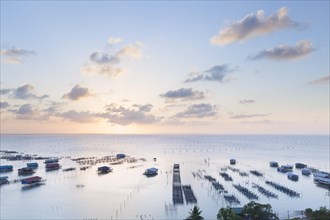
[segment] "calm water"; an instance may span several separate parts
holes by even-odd
[[[323,206],[329,207],[330,198],[328,190],[314,185],[312,177],[301,176],[300,170],[294,169],[294,173],[299,174],[299,182],[293,182],[287,179],[286,174],[279,173],[268,165],[271,160],[277,161],[281,164],[293,164],[297,162],[301,162],[318,169],[329,171],[329,136],[220,136],[142,135],[1,135],[1,150],[14,150],[28,154],[36,154],[43,156],[73,157],[71,158],[95,156],[99,157],[123,153],[133,157],[147,159],[133,164],[126,163],[118,165],[112,165],[114,171],[106,175],[98,176],[96,171],[99,164],[85,171],[77,170],[65,173],[61,170],[46,173],[42,161],[38,161],[39,167],[36,174],[46,179],[46,185],[33,188],[29,190],[22,190],[20,182],[2,186],[0,190],[0,219],[142,219],[182,219],[186,217],[193,204],[173,206],[172,201],[172,169],[174,163],[180,163],[181,181],[183,185],[191,185],[202,211],[202,216],[208,219],[215,219],[219,208],[228,206],[222,195],[217,193],[206,180],[195,178],[192,173],[202,169],[204,174],[212,175],[232,194],[238,196],[242,206],[249,201],[233,187],[231,183],[240,184],[248,188],[259,196],[258,203],[270,203],[275,211],[282,217],[293,214],[297,211],[310,207],[314,209]],[[264,173],[264,177],[256,177],[251,174],[247,177],[242,177],[231,171],[227,171],[233,178],[233,182],[225,182],[219,174],[220,169],[229,165],[229,158],[236,158],[238,162],[234,167],[248,173],[252,168]],[[275,181],[300,193],[300,198],[292,198],[265,184],[265,179]],[[10,161],[0,160],[1,164],[14,164],[14,172],[3,174],[12,179],[17,179],[17,168],[23,167],[27,161]],[[252,187],[252,183],[257,183],[277,194],[279,199],[269,199],[258,192],[256,188]],[[148,178],[142,175],[145,169],[153,166],[159,168],[159,173],[156,177]],[[63,168],[80,166],[68,158],[63,158],[60,162]],[[85,187],[76,187],[82,183]],[[156,157],[157,161],[152,160]]]

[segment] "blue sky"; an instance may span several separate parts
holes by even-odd
[[[223,2],[155,2],[59,1],[1,1],[1,133],[156,133],[283,134],[329,134],[329,1],[258,2]]]

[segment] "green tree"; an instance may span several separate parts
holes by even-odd
[[[318,210],[313,211],[313,210],[309,208],[305,210],[305,214],[308,219],[315,220],[329,220],[330,218],[330,210],[326,209],[326,207],[320,207],[320,209]]]
[[[251,202],[245,205],[243,209],[242,216],[246,216],[250,218],[248,219],[255,220],[277,220],[279,219],[273,211],[271,205],[267,204],[260,204],[253,201],[251,201]]]
[[[201,216],[202,210],[201,212],[197,206],[194,206],[192,210],[191,208],[189,213],[190,215],[185,219],[188,220],[201,220],[205,219]]]
[[[240,216],[236,215],[234,211],[229,207],[225,208],[221,208],[218,213],[217,216],[217,220],[241,220],[242,218]]]

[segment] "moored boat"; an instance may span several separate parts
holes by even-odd
[[[102,166],[97,168],[99,169],[97,170],[99,174],[104,174],[108,173],[112,171],[112,168],[108,166]]]
[[[51,159],[46,159],[44,163],[47,164],[58,163],[59,161],[59,159],[57,158],[49,158]]]
[[[154,176],[158,174],[158,169],[154,167],[150,168],[149,168],[145,170],[144,175],[149,176]]]
[[[0,172],[8,172],[13,171],[13,166],[11,165],[3,165],[1,166],[0,167]]]
[[[38,163],[34,162],[30,163],[27,163],[27,167],[30,168],[34,169],[38,168]]]
[[[278,162],[274,161],[270,161],[269,163],[270,167],[278,167],[279,166]]]
[[[310,169],[306,168],[303,168],[301,172],[302,172],[302,175],[309,176],[311,173]]]
[[[18,169],[18,175],[33,175],[31,174],[35,173],[33,169],[29,167],[25,167]]]
[[[318,172],[313,173],[314,178],[314,182],[317,184],[319,184],[327,187],[330,188],[330,173],[318,171]]]
[[[48,163],[50,164],[46,164],[46,171],[56,170],[60,169],[61,165],[60,167],[60,164],[56,163]]]
[[[307,167],[307,165],[302,163],[295,163],[295,168],[302,169]]]
[[[1,176],[0,179],[0,185],[6,184],[9,183],[8,178],[7,176]]]
[[[294,181],[298,181],[299,177],[298,175],[291,172],[289,172],[287,176],[288,178],[289,179]]]
[[[26,188],[42,185],[44,182],[44,181],[41,177],[37,176],[33,176],[33,177],[26,178],[21,180],[21,182],[24,186],[25,185],[23,189]]]
[[[288,172],[292,172],[293,170],[293,166],[291,165],[282,165],[282,166],[277,168],[277,171],[280,172],[284,173]]]

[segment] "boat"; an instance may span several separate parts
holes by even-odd
[[[68,171],[72,171],[77,169],[74,167],[69,167],[71,168],[67,168],[63,169],[64,172]]]
[[[279,166],[278,162],[274,161],[270,161],[272,162],[269,162],[270,167],[278,167]]]
[[[149,176],[154,176],[158,174],[158,169],[153,167],[151,168],[149,168],[145,170],[144,175]]]
[[[26,178],[21,180],[21,182],[24,186],[25,185],[23,189],[26,188],[37,186],[44,184],[44,180],[40,177],[38,176],[34,176],[32,177]]]
[[[288,179],[292,180],[293,181],[298,181],[299,177],[298,175],[291,172],[290,171],[287,175]]]
[[[60,169],[61,165],[60,167],[60,164],[56,163],[48,163],[50,164],[46,164],[46,171],[56,170]]]
[[[117,160],[118,159],[122,159],[126,157],[126,155],[122,153],[120,153],[116,155]]]
[[[59,159],[57,158],[49,158],[51,159],[46,159],[44,163],[47,164],[58,163],[59,161]]]
[[[307,165],[302,163],[295,163],[295,168],[302,169],[307,167]]]
[[[18,169],[18,175],[31,175],[36,172],[31,168],[27,167],[22,167],[24,168]]]
[[[235,165],[236,164],[236,160],[234,159],[230,159],[230,163],[231,165]]]
[[[6,184],[9,183],[8,178],[7,176],[1,176],[0,179],[0,185]]]
[[[27,167],[30,168],[34,169],[38,168],[38,163],[34,162],[30,163],[27,163]]]
[[[309,176],[312,172],[311,173],[310,169],[307,168],[303,168],[301,172],[303,174],[301,175]]]
[[[0,172],[8,172],[13,171],[13,166],[11,165],[3,165],[1,166],[0,167]]]
[[[282,166],[277,168],[277,171],[280,172],[284,173],[288,172],[292,172],[293,168],[293,166],[291,165],[282,165]]]
[[[314,182],[317,184],[326,186],[326,187],[330,188],[330,173],[319,171],[314,173],[313,174],[314,178]]]
[[[108,166],[100,166],[102,167],[98,167],[98,173],[100,174],[104,174],[108,173],[112,171],[112,168]]]

